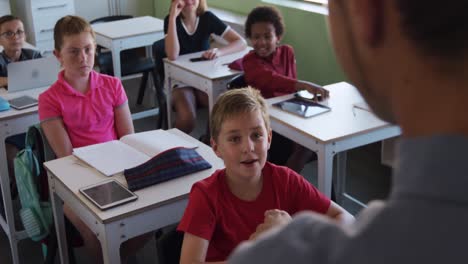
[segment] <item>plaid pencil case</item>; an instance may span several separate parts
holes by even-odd
[[[124,175],[127,181],[129,190],[134,191],[141,189],[148,186],[176,178],[202,170],[211,168],[212,166],[192,148],[177,147],[177,148],[170,149],[159,154],[148,161],[138,166],[124,170]]]

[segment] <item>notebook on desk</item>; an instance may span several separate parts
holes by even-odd
[[[8,74],[8,92],[11,93],[35,88],[48,86],[52,84],[57,80],[57,76],[60,69],[60,65],[55,57],[46,57],[37,59],[14,62],[7,64]]]
[[[122,172],[126,169],[132,168],[142,164],[159,154],[167,150],[177,147],[194,148],[199,146],[178,136],[163,130],[155,130],[145,132],[137,133],[124,136],[119,140],[115,140],[107,142],[74,149],[73,154],[82,161],[96,169],[106,176],[111,176]]]

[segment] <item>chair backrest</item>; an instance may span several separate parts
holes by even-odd
[[[164,66],[163,59],[167,57],[165,50],[165,39],[161,39],[153,43],[152,48],[153,55],[155,63],[156,71],[159,76],[160,79],[163,83],[165,77],[164,72]]]
[[[133,16],[129,15],[117,15],[113,16],[108,16],[97,18],[93,20],[90,21],[90,25],[102,23],[115,21],[127,19],[133,18]]]
[[[231,79],[227,84],[227,88],[228,90],[233,89],[243,88],[247,86],[247,84],[245,80],[244,73],[240,74]]]

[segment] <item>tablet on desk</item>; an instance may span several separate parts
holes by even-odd
[[[115,180],[111,180],[103,182],[89,186],[78,189],[81,193],[101,210],[105,210],[137,199],[137,195],[130,191],[122,185]]]
[[[331,108],[325,105],[310,101],[301,100],[297,98],[292,98],[285,101],[283,101],[273,104],[273,106],[277,107],[283,110],[305,118],[315,116],[327,112],[331,110]]]
[[[30,107],[35,106],[39,103],[38,102],[36,99],[29,96],[22,96],[12,99],[10,99],[9,102],[10,106],[15,109],[20,110]]]

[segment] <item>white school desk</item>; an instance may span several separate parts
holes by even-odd
[[[44,163],[49,175],[49,185],[59,246],[60,256],[62,264],[68,263],[67,248],[65,233],[62,201],[68,205],[88,226],[97,236],[101,244],[103,255],[104,263],[115,264],[120,263],[120,257],[119,250],[121,243],[129,239],[177,222],[181,219],[188,201],[188,194],[194,183],[209,176],[217,169],[223,168],[224,164],[215,154],[210,147],[176,129],[172,129],[168,132],[180,135],[190,142],[197,142],[199,146],[196,150],[206,160],[212,165],[211,169],[205,170],[145,188],[134,192],[139,196],[136,201],[103,211],[98,209],[79,192],[79,188],[110,179],[95,169],[85,165],[79,161],[73,155]],[[113,177],[127,186],[124,176],[120,174]]]
[[[171,114],[172,116],[171,93],[174,82],[182,82],[204,92],[208,95],[209,103],[209,112],[210,112],[216,100],[221,93],[225,91],[227,83],[240,72],[232,70],[226,65],[229,63],[244,56],[251,48],[247,48],[241,51],[217,58],[213,60],[196,62],[190,62],[189,59],[202,56],[203,52],[198,52],[179,56],[176,60],[172,61],[166,58],[164,59],[165,75],[165,86],[167,102],[167,110],[168,126],[171,127],[172,123]]]
[[[27,238],[26,232],[23,230],[16,230],[13,208],[11,197],[10,182],[5,145],[5,139],[10,136],[26,132],[29,126],[33,125],[39,122],[38,113],[38,107],[36,106],[21,110],[9,109],[10,110],[0,112],[0,182],[3,199],[3,204],[1,207],[5,208],[5,219],[2,215],[0,218],[0,224],[7,235],[10,244],[13,262],[15,264],[19,263],[18,248],[18,244],[20,240]],[[7,100],[27,94],[37,99],[38,95],[48,87],[22,91],[9,94],[5,89],[1,88],[0,91],[0,96]]]
[[[336,190],[338,202],[342,202],[344,191],[344,187],[346,159],[346,151],[354,148],[397,136],[401,133],[399,127],[391,125],[379,119],[371,112],[354,107],[353,104],[364,101],[355,87],[345,82],[341,82],[323,87],[330,91],[330,97],[327,104],[331,107],[331,111],[307,119],[294,115],[272,106],[270,108],[270,116],[272,129],[276,132],[292,140],[317,153],[318,158],[317,162],[318,168],[318,189],[327,196],[331,198],[333,163],[333,156],[338,153],[338,161]],[[269,99],[267,101],[271,104],[293,97],[293,94]]]
[[[163,20],[149,16],[144,16],[127,19],[96,24],[92,25],[94,32],[95,30],[97,44],[110,50],[112,54],[113,67],[115,76],[122,80],[120,52],[129,49],[142,47],[146,47],[146,55],[151,58],[152,54],[151,47],[154,42],[163,38],[164,36],[164,24]],[[131,115],[134,120],[146,117],[157,113],[157,109],[153,109],[137,113]]]
[[[164,24],[163,20],[149,16],[144,16],[121,20],[101,23],[92,25],[93,30],[95,31],[97,44],[110,50],[112,54],[114,74],[115,77],[121,78],[121,67],[120,52],[124,50],[141,47],[151,47],[154,42],[163,38],[164,36]],[[151,55],[150,51],[147,55]]]

